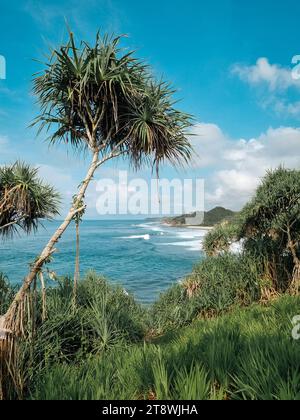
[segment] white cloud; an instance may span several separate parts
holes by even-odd
[[[195,155],[192,168],[177,176],[181,178],[206,178],[206,209],[219,205],[238,210],[249,200],[267,170],[276,168],[280,165],[290,168],[300,168],[300,128],[287,127],[271,128],[255,138],[245,139],[234,139],[224,133],[221,128],[214,124],[202,124],[194,126],[194,135],[191,139],[195,150]],[[63,194],[63,204],[61,214],[65,214],[76,190],[85,173],[85,168],[78,169],[70,165],[63,166],[46,164],[38,164],[39,172],[43,179],[55,186]],[[100,169],[89,187],[86,197],[86,203],[88,207],[86,215],[89,218],[99,217],[96,211],[96,203],[99,196],[96,186],[97,181],[108,177],[118,182],[119,168],[107,166]],[[128,182],[134,178],[143,178],[150,184],[150,176],[149,172],[133,174],[129,171]],[[0,136],[0,156],[2,156],[2,148],[7,146],[8,139]],[[169,169],[165,168],[163,178],[174,179]],[[122,196],[126,191],[121,186],[119,192]]]
[[[192,139],[198,154],[201,156],[201,149],[207,163],[199,160],[199,168],[209,168],[209,173],[206,177],[206,207],[211,207],[217,205],[221,205],[236,209],[241,208],[254,192],[260,181],[268,169],[274,169],[283,164],[286,168],[300,168],[300,128],[282,127],[275,129],[271,128],[256,138],[235,140],[227,137],[216,125],[213,131],[211,124],[198,124],[194,130],[199,134]],[[211,136],[212,132],[219,132],[218,136]],[[215,166],[211,169],[211,162]]]
[[[298,101],[293,103],[289,103],[288,104],[286,100],[275,99],[275,101],[273,101],[274,108],[275,110],[278,114],[282,114],[289,115],[293,117],[299,117],[300,113],[300,101]]]
[[[276,64],[271,64],[267,58],[259,58],[255,65],[236,64],[232,67],[231,72],[234,75],[238,76],[241,80],[258,89],[259,99],[258,98],[259,104],[263,109],[271,109],[282,116],[294,117],[298,119],[300,116],[300,101],[291,101],[289,97],[289,92],[293,89],[297,91],[300,89],[300,79],[293,77],[293,67],[286,67]]]
[[[218,151],[223,144],[227,142],[227,137],[217,125],[209,123],[205,124],[199,124],[195,125],[192,132],[191,141],[195,151],[195,156],[193,160],[193,165],[196,167],[207,167],[214,166],[217,162]]]
[[[300,80],[295,80],[292,76],[292,68],[286,68],[276,64],[271,64],[267,58],[259,58],[255,65],[250,66],[239,64],[234,65],[232,69],[232,73],[239,76],[243,81],[247,82],[252,85],[256,85],[265,84],[271,91],[280,90],[286,90],[291,87],[295,87],[300,88]]]

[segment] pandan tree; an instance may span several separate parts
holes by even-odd
[[[81,201],[78,205],[80,209],[83,209],[79,211],[78,211],[74,217],[75,228],[76,232],[76,246],[75,267],[74,275],[73,296],[73,305],[74,309],[76,307],[77,293],[78,283],[80,279],[80,224],[82,221],[83,217],[85,213],[85,207],[83,201]],[[76,201],[78,197],[74,196],[74,201]]]
[[[263,252],[268,254],[268,250],[273,253],[274,249],[273,244],[276,244],[276,251],[281,261],[281,265],[290,256],[293,262],[291,277],[290,291],[294,294],[298,294],[300,290],[300,171],[294,170],[288,170],[281,167],[276,170],[269,171],[258,188],[254,198],[245,207],[242,212],[243,224],[242,222],[241,236],[251,243],[252,249],[256,242],[265,248]]]
[[[55,191],[53,187],[43,182],[38,176],[38,169],[33,168],[26,164],[21,162],[17,162],[13,165],[0,167],[0,237],[11,236],[20,231],[22,231],[28,234],[32,231],[36,231],[42,220],[46,219],[50,219],[59,214],[59,205],[60,201],[59,194]]]
[[[12,165],[0,167],[0,240],[22,232],[28,234],[36,230],[43,220],[47,219],[51,219],[59,214],[60,197],[53,187],[42,181],[38,176],[38,170],[22,162],[17,162]],[[4,358],[6,348],[3,344],[8,334],[12,332],[7,326],[5,317],[0,317],[0,401],[3,397],[4,393],[4,388],[3,377],[5,383],[7,383],[10,371]],[[0,273],[0,309],[4,309],[12,291],[7,285],[6,277]],[[9,362],[12,362],[12,351],[8,355]],[[43,308],[45,301],[43,293]]]
[[[12,237],[17,234],[22,232],[28,234],[37,230],[44,220],[50,220],[59,214],[60,196],[53,187],[41,180],[38,175],[38,169],[21,162],[16,162],[15,164],[1,167],[0,170],[0,239],[4,239],[7,237]],[[4,317],[0,317],[0,336],[3,335],[4,327]],[[42,283],[43,297],[45,292],[42,272],[38,272]]]
[[[173,97],[174,91],[168,84],[154,79],[146,65],[134,57],[134,53],[122,50],[119,46],[121,37],[97,36],[94,45],[83,42],[77,45],[71,32],[68,42],[59,48],[52,51],[44,70],[34,78],[34,92],[40,106],[40,114],[34,123],[39,125],[39,131],[46,129],[50,132],[49,140],[51,144],[60,143],[71,146],[77,150],[88,152],[92,158],[86,175],[76,193],[76,199],[72,204],[64,220],[35,261],[5,316],[6,327],[16,334],[20,333],[18,328],[21,304],[27,291],[44,264],[55,251],[55,246],[77,213],[81,211],[80,203],[84,199],[86,191],[98,168],[110,160],[123,156],[136,170],[145,164],[150,165],[158,172],[161,164],[166,160],[174,164],[181,164],[190,160],[191,154],[191,146],[186,132],[190,125],[190,116],[175,109]]]

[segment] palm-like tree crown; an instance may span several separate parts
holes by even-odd
[[[42,182],[37,176],[38,170],[18,161],[13,165],[0,168],[0,236],[6,236],[11,235],[19,229],[29,233],[37,228],[41,219],[50,219],[59,213],[58,211],[60,200],[59,194],[49,185]]]
[[[41,107],[41,113],[34,123],[40,123],[40,129],[55,127],[50,136],[50,142],[63,141],[77,148],[86,148],[103,153],[118,151],[125,155],[136,168],[143,163],[159,164],[166,159],[174,163],[187,162],[192,154],[186,131],[190,124],[190,116],[174,109],[173,91],[167,84],[155,81],[144,64],[135,59],[132,52],[125,54],[119,47],[120,37],[114,38],[97,36],[94,47],[82,42],[78,48],[75,44],[74,38],[71,33],[69,42],[58,50],[53,51],[46,70],[34,79],[34,92],[37,96]]]

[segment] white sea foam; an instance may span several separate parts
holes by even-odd
[[[144,229],[150,230],[154,232],[164,232],[164,229],[159,225],[154,224],[150,223],[146,224],[141,224],[135,225],[133,226],[138,227]]]
[[[147,235],[131,235],[126,237],[122,237],[119,239],[139,239],[150,240],[150,238],[151,238],[149,234],[145,234]]]
[[[163,229],[159,226],[149,226],[149,228],[151,231],[158,232],[163,232]]]
[[[139,224],[135,225],[132,226],[142,228],[145,229],[149,229],[150,228],[149,224]]]
[[[192,240],[194,241],[184,241],[167,243],[163,243],[160,245],[165,246],[170,246],[183,247],[191,251],[201,251],[202,249],[202,245],[201,241],[197,240]]]
[[[203,245],[203,240],[206,234],[207,234],[207,230],[200,230],[202,229],[190,231],[191,230],[184,230],[180,229],[180,230],[175,229],[171,231],[171,232],[175,233],[175,237],[179,240],[178,241],[166,243],[163,243],[160,245],[167,246],[183,247],[187,249],[187,250],[194,251],[198,251],[200,252],[203,248],[202,243]]]
[[[206,236],[207,232],[208,231],[202,230],[196,230],[194,231],[176,231],[176,236],[177,236],[183,239],[190,239],[203,238]]]

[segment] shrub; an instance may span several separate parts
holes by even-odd
[[[193,325],[169,334],[145,345],[135,345],[125,348],[115,347],[110,351],[74,364],[56,363],[37,375],[35,386],[31,388],[31,399],[64,399],[68,400],[87,399],[97,400],[160,399],[174,400],[187,399],[194,400],[209,399],[214,400],[267,399],[278,400],[285,399],[300,400],[299,356],[300,343],[291,339],[291,319],[299,310],[300,298],[284,297],[268,307],[254,305],[246,310],[238,308],[230,313],[215,319],[197,321]]]
[[[281,167],[273,171],[269,171],[262,181],[253,198],[244,208],[241,213],[241,236],[246,240],[246,248],[252,249],[256,246],[272,265],[274,283],[276,286],[280,278],[279,287],[287,289],[291,292],[297,294],[300,292],[300,200],[300,171],[294,170],[288,170]]]
[[[254,259],[244,255],[238,255],[227,254],[214,257],[208,257],[195,267],[191,275],[186,279],[184,283],[175,285],[165,293],[161,295],[159,300],[153,306],[151,312],[154,324],[158,331],[164,331],[167,329],[180,327],[188,324],[196,317],[201,314],[208,316],[211,314],[216,314],[229,309],[235,305],[248,305],[260,299],[260,290],[261,268]]]
[[[11,301],[14,295],[14,288],[10,286],[7,276],[0,272],[0,315],[6,312]]]
[[[92,355],[105,353],[116,347],[125,347],[130,344],[138,342],[144,337],[146,328],[145,323],[145,310],[134,301],[133,297],[125,293],[123,289],[117,286],[110,286],[103,277],[99,277],[94,273],[89,273],[79,285],[78,290],[78,302],[75,309],[72,303],[73,290],[70,278],[61,278],[56,287],[47,290],[47,319],[42,323],[39,307],[41,303],[40,294],[37,290],[35,312],[30,314],[35,325],[35,333],[32,337],[31,330],[32,324],[28,325],[28,335],[31,339],[28,346],[26,340],[18,346],[18,356],[20,371],[16,365],[15,377],[24,377],[22,384],[22,389],[16,389],[19,396],[26,392],[26,386],[31,387],[35,380],[37,373],[47,370],[55,363],[69,364],[84,360]]]
[[[203,249],[205,253],[209,256],[216,256],[221,253],[225,253],[230,251],[230,248],[233,243],[237,241],[238,237],[238,226],[233,222],[224,222],[221,224],[217,225],[210,231],[206,235],[203,242]]]

